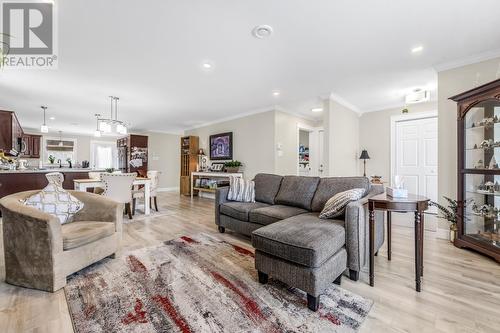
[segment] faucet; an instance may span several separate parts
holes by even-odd
[[[61,159],[58,159],[57,162],[59,164],[59,168],[62,168],[62,164]]]

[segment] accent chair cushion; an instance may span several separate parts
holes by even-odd
[[[368,193],[370,189],[370,183],[368,177],[328,177],[326,178],[321,178],[315,194],[311,206],[311,210],[314,212],[321,212],[325,206],[326,202],[336,194],[347,190],[357,188],[361,188],[365,189],[365,193]]]
[[[280,188],[283,177],[278,175],[270,174],[260,173],[255,176],[254,180],[255,184],[255,200],[257,201],[266,203],[271,205],[275,203],[275,198]]]
[[[246,180],[241,177],[230,176],[229,179],[230,184],[227,199],[232,201],[245,202],[255,202],[255,192],[254,190],[255,186],[254,181],[250,180]]]
[[[93,242],[111,235],[115,232],[115,224],[108,222],[82,221],[67,223],[61,226],[61,230],[63,241],[63,250],[68,250],[82,246]]]
[[[84,207],[84,203],[79,200],[65,190],[55,182],[49,182],[49,184],[43,189],[24,200],[24,204],[38,209],[44,212],[55,216],[59,219],[61,224],[67,223],[72,221],[74,215]]]
[[[249,218],[249,222],[257,223],[262,225],[266,225],[295,216],[300,214],[307,213],[307,210],[291,206],[276,205],[266,207],[254,209],[250,211]]]
[[[365,189],[361,188],[357,188],[338,193],[328,200],[323,209],[319,215],[320,219],[330,219],[336,217],[342,216],[345,212],[347,206],[349,202],[358,200],[364,196]]]
[[[319,267],[327,260],[340,250],[345,244],[345,235],[344,222],[335,220],[322,220],[314,213],[306,213],[283,220],[255,230],[252,234],[252,244],[254,248],[270,255],[274,256],[308,267]]]
[[[225,215],[239,220],[249,222],[249,214],[252,210],[260,208],[270,206],[264,203],[258,202],[249,203],[239,202],[225,202],[220,205],[220,212]]]
[[[316,191],[320,178],[318,177],[290,176],[285,176],[281,184],[280,189],[275,199],[275,204],[293,206],[309,210],[311,209],[311,202]]]

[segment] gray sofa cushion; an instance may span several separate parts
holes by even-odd
[[[271,204],[275,204],[275,198],[280,188],[283,177],[278,175],[260,173],[255,176],[254,180],[255,184],[255,200],[261,202]]]
[[[249,221],[255,223],[266,225],[295,216],[300,214],[307,213],[307,210],[295,207],[290,206],[276,205],[255,209],[250,212],[249,217]]]
[[[344,222],[336,220],[321,220],[315,213],[308,213],[286,219],[255,230],[252,234],[252,244],[256,249],[271,255],[302,265],[309,267],[319,267],[345,245],[345,237]]]
[[[370,183],[368,177],[329,177],[320,179],[319,184],[312,200],[311,209],[314,212],[320,212],[324,207],[324,206],[329,199],[336,194],[344,191],[356,188],[363,188],[366,190],[365,193],[368,193],[370,188]]]
[[[251,202],[249,203],[245,202],[225,202],[220,205],[220,212],[225,215],[232,217],[239,220],[249,222],[249,212],[254,209],[261,208],[269,206],[269,205],[264,203],[258,202]]]
[[[320,179],[319,177],[284,176],[280,189],[275,199],[275,203],[278,204],[298,207],[310,210],[313,197]]]

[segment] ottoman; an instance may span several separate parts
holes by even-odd
[[[258,272],[259,282],[267,283],[268,277],[274,278],[288,285],[302,290],[307,293],[308,308],[316,312],[319,305],[319,296],[333,283],[340,284],[342,273],[346,270],[347,254],[345,247],[345,230],[342,221],[319,219],[316,213],[308,213],[295,216],[255,230],[252,234],[252,244],[255,249],[255,266]]]

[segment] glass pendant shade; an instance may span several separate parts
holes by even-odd
[[[94,136],[97,137],[101,137],[101,131],[100,130],[96,130],[94,133]]]
[[[110,124],[106,122],[102,121],[100,121],[99,126],[99,130],[104,133],[111,133],[112,129]]]
[[[41,125],[40,130],[41,133],[48,133],[49,130],[47,125],[43,124],[45,125]]]

